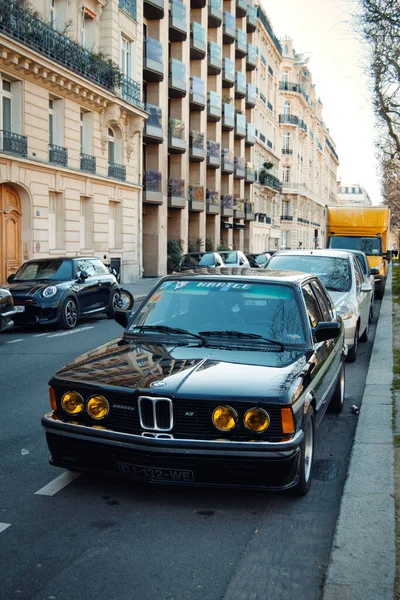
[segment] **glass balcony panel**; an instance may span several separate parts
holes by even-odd
[[[193,52],[199,54],[205,55],[207,46],[206,45],[206,32],[204,27],[200,24],[196,22],[192,22],[191,27],[191,59]],[[193,58],[197,58],[194,55]]]
[[[208,91],[208,99],[207,112],[209,121],[215,121],[221,119],[221,95],[213,91]]]
[[[163,46],[158,40],[147,37],[144,46],[144,78],[148,81],[161,81],[163,78],[164,69],[163,68]]]
[[[213,140],[207,140],[207,166],[212,168],[216,168],[220,167],[221,163],[221,148],[219,143]]]
[[[146,111],[150,113],[145,123],[144,136],[147,142],[149,142],[148,138],[156,138],[159,142],[163,141],[162,114],[162,110],[160,107],[150,104],[146,104]]]
[[[171,0],[170,5],[170,19],[169,24],[170,30],[169,34],[170,40],[175,41],[185,41],[187,34],[186,11],[186,5],[179,0]]]
[[[223,75],[223,83],[225,83],[227,87],[231,87],[234,85],[235,81],[235,65],[234,61],[228,58],[224,58],[224,63],[223,61],[224,66]]]
[[[175,207],[180,208],[184,208],[186,204],[185,195],[185,181],[182,179],[170,177],[168,181],[168,191],[169,205]]]
[[[224,148],[222,152],[222,171],[229,174],[229,173],[233,173],[234,169],[234,155],[232,150]]]
[[[220,45],[214,42],[209,42],[208,47],[208,74],[217,74],[221,72],[222,66],[222,49]]]
[[[143,0],[143,13],[145,18],[149,20],[162,19],[164,16],[164,0]]]
[[[255,106],[256,102],[256,86],[248,82],[247,87],[246,107],[250,107]]]
[[[244,57],[247,53],[247,36],[246,32],[240,29],[236,29],[236,41],[235,45],[236,51],[236,57]]]
[[[194,76],[190,78],[190,96],[191,110],[197,110],[205,108],[205,82],[201,79]]]
[[[247,123],[246,128],[247,129],[246,134],[246,145],[254,145],[256,142],[256,130],[255,126],[251,123]]]
[[[247,44],[246,70],[252,70],[256,68],[257,62],[257,47],[251,44]]]
[[[253,220],[255,219],[254,208],[254,204],[251,202],[247,200],[245,200],[245,220]]]
[[[204,133],[194,130],[190,130],[190,141],[189,145],[190,155],[190,159],[194,161],[203,161],[205,157],[205,137]]]
[[[234,217],[237,218],[244,218],[245,214],[245,202],[244,198],[242,198],[236,195],[234,195],[233,199],[233,203]]]
[[[236,113],[236,121],[235,132],[235,136],[240,137],[245,137],[246,133],[246,116],[239,113]]]
[[[189,209],[193,211],[204,211],[204,187],[199,185],[189,185],[188,190]]]
[[[241,18],[247,15],[247,0],[236,0],[236,15]]]
[[[235,178],[238,179],[244,179],[245,175],[245,159],[242,157],[235,157]]]
[[[206,198],[207,212],[210,214],[218,214],[220,211],[220,199],[217,191],[215,190],[211,190],[207,189],[206,192]]]
[[[222,21],[222,0],[209,0],[208,5],[208,26],[214,28],[220,26]]]
[[[245,97],[247,89],[246,90],[247,85],[247,81],[246,76],[245,74],[237,70],[236,75],[236,79],[235,96],[239,98],[241,98]]]
[[[157,171],[151,170],[145,170],[144,174],[143,187],[144,188],[143,195],[143,199],[145,202],[157,204],[162,204],[163,200],[162,187],[162,173]]]
[[[185,122],[174,118],[169,118],[169,148],[170,152],[186,152],[185,126]]]
[[[158,40],[148,37],[147,36],[145,43],[145,57],[157,63],[163,64],[163,48],[162,44]]]
[[[247,183],[254,183],[256,179],[256,173],[253,164],[248,162],[246,165],[246,172],[245,179]]]
[[[221,211],[223,216],[233,216],[233,196],[228,194],[221,194],[220,200],[221,204]]]
[[[249,33],[255,31],[257,27],[257,7],[248,5],[247,14],[247,30]]]
[[[224,12],[223,38],[223,43],[233,43],[236,37],[236,21],[235,17],[232,13],[228,12]]]
[[[170,79],[169,83],[170,89],[170,96],[175,97],[183,97],[186,93],[186,67],[184,63],[176,59],[170,59]]]
[[[222,125],[224,130],[231,130],[234,128],[235,124],[235,109],[233,104],[228,103],[224,103],[223,108],[223,121]]]

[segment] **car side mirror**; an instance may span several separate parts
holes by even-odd
[[[114,317],[115,321],[125,329],[128,327],[129,323],[132,319],[133,313],[132,311],[127,311],[119,309],[116,309],[114,313]]]
[[[14,274],[10,274],[7,278],[7,282],[9,283],[13,283],[12,282],[15,278],[15,273],[12,273]]]
[[[78,279],[83,281],[87,279],[89,276],[89,275],[86,270],[81,270],[78,275]]]
[[[313,328],[313,333],[316,341],[319,342],[337,338],[339,336],[341,329],[340,323],[336,321],[330,322],[320,322],[317,326]]]
[[[371,274],[374,275],[379,275],[379,269],[374,267],[375,268],[371,268]]]
[[[370,283],[365,282],[361,284],[361,286],[360,291],[363,292],[367,293],[372,292],[372,287]]]

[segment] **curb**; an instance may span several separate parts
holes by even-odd
[[[362,403],[333,541],[322,600],[393,600],[396,562],[394,480],[394,455],[392,421],[392,404],[393,358],[390,350],[392,346],[392,276],[390,270],[382,303]]]

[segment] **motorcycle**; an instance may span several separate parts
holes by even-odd
[[[118,308],[125,310],[129,310],[133,307],[134,303],[134,298],[132,294],[126,289],[119,286],[119,299]],[[104,255],[104,261],[103,259],[104,264],[108,269],[110,273],[114,275],[119,285],[120,283],[120,274],[116,270],[111,263],[107,262],[107,257],[108,256]]]

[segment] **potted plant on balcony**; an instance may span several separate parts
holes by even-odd
[[[271,169],[273,167],[273,163],[268,161],[267,161],[263,163],[263,167],[259,172],[258,176],[258,180],[261,185],[264,185],[268,179],[268,175],[267,171]]]

